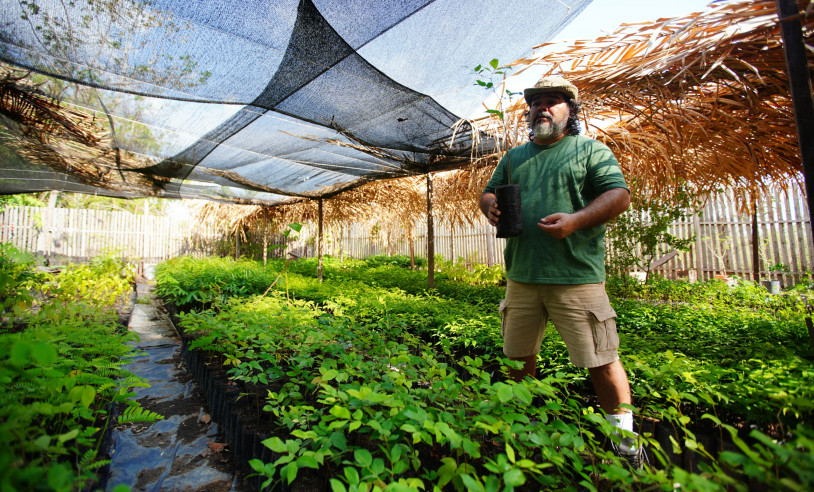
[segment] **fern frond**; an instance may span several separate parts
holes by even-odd
[[[97,388],[97,393],[101,393],[109,389],[118,387],[118,384],[112,383],[113,382],[109,382],[103,384],[98,387]]]
[[[136,387],[150,387],[145,378],[133,375],[131,375],[121,379],[117,380],[117,384],[120,389],[120,391],[125,390],[129,390]]]
[[[104,460],[99,460],[92,463],[88,465],[87,469],[90,470],[95,470],[110,464],[112,461],[109,459],[102,459]]]
[[[93,465],[93,461],[96,456],[96,450],[92,448],[86,451],[81,458],[78,463],[78,469],[82,470],[88,468]]]
[[[150,423],[155,422],[164,418],[164,416],[146,409],[137,404],[125,408],[123,414],[118,417],[118,423],[123,424],[139,422],[145,422]]]

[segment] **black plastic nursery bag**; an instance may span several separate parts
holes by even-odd
[[[518,184],[501,185],[496,188],[495,193],[500,213],[496,236],[499,238],[505,238],[519,236],[523,231],[523,224],[520,187]]]

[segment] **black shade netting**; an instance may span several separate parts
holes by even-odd
[[[491,147],[493,141],[459,122],[485,116],[483,101],[492,95],[480,85],[474,68],[496,58],[503,64],[531,54],[532,46],[549,40],[588,5],[591,0],[315,0],[84,0],[76,3],[57,0],[2,1],[0,11],[0,79],[7,68],[27,74],[28,85],[57,99],[64,108],[86,115],[84,124],[99,136],[98,143],[72,156],[63,154],[79,146],[48,144],[49,159],[33,160],[28,183],[22,167],[14,165],[15,181],[0,181],[0,193],[65,188],[67,183],[104,188],[110,193],[161,196],[200,194],[200,198],[251,199],[274,205],[296,197],[322,197],[369,181],[467,166],[474,145]],[[20,156],[42,155],[29,148],[14,147]],[[0,176],[13,170],[0,161]]]

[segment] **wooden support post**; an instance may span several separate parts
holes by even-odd
[[[699,216],[697,212],[693,217],[693,227],[695,238],[695,257],[696,255],[695,263],[697,274],[697,281],[704,281],[704,253],[703,244],[701,236],[702,232]]]
[[[752,205],[753,209],[752,218],[752,255],[753,277],[753,281],[760,282],[761,263],[759,251],[760,251],[759,244],[759,229],[757,207],[757,202],[753,194]]]
[[[236,260],[240,258],[240,245],[239,232],[236,226],[235,231],[235,258]]]
[[[802,25],[800,20],[801,14],[797,0],[775,0],[777,12],[780,23],[790,89],[794,110],[800,150],[802,159],[809,215],[814,218],[814,100],[809,72],[806,48],[804,43]],[[814,234],[814,219],[810,224]]]
[[[455,228],[454,224],[450,224],[450,235],[449,233],[450,240],[450,245],[449,249],[450,253],[449,258],[453,265],[454,265],[456,261],[455,250],[454,240],[455,236]]]
[[[345,253],[345,227],[344,223],[340,224],[339,235],[339,252],[338,254],[340,261],[344,261]]]
[[[321,197],[318,201],[318,259],[317,276],[319,281],[322,282],[323,278],[323,249],[324,239],[323,235],[324,227],[323,199]]]
[[[487,261],[487,266],[491,267],[496,263],[495,254],[495,243],[494,228],[490,225],[488,225],[484,228],[486,237]]]
[[[411,221],[407,226],[409,247],[410,261],[412,270],[415,270],[416,266],[415,261],[415,248],[414,227]]]
[[[260,220],[263,220],[263,262],[264,268],[267,264],[268,248],[268,221],[265,216]]]
[[[805,304],[806,313],[805,320],[806,325],[809,336],[810,344],[813,352],[814,350],[814,323],[812,323],[812,316],[814,313],[814,308],[806,295],[802,295],[802,299]]]
[[[428,286],[430,289],[434,288],[434,261],[435,247],[434,226],[432,209],[433,193],[433,187],[431,174],[428,172],[426,176],[427,184],[427,250],[428,272]]]

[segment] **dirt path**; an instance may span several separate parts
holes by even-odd
[[[106,490],[111,491],[117,484],[125,484],[135,491],[183,491],[242,492],[248,489],[235,474],[229,451],[219,434],[217,424],[211,421],[206,402],[180,354],[181,342],[172,325],[154,301],[151,284],[145,282],[137,284],[137,299],[129,324],[129,330],[139,335],[141,340],[131,343],[141,351],[126,368],[136,375],[147,379],[151,386],[147,388],[136,388],[136,398],[144,408],[163,415],[164,419],[152,423],[119,425],[113,432],[110,450],[111,458]]]

